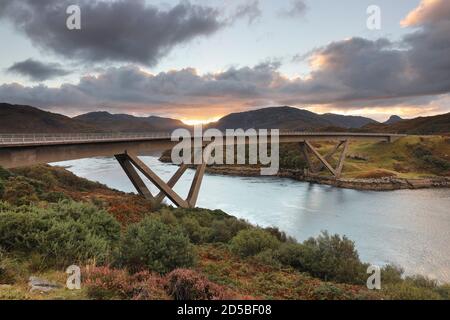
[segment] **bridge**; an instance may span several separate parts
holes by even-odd
[[[174,147],[179,141],[171,141],[171,133],[165,132],[159,133],[112,133],[48,134],[0,134],[0,167],[11,168],[85,158],[115,156],[139,194],[146,198],[156,205],[162,202],[165,197],[169,198],[175,205],[184,208],[195,207],[204,173],[206,168],[207,156],[202,157],[203,161],[197,166],[196,171],[188,196],[185,200],[172,189],[187,169],[189,164],[182,164],[170,180],[166,183],[152,170],[139,159],[137,155],[148,155],[160,153]],[[353,140],[366,140],[392,142],[404,136],[395,134],[361,133],[348,133],[338,132],[334,133],[316,132],[281,131],[278,138],[280,143],[298,143],[306,160],[309,172],[314,173],[326,169],[336,178],[340,177],[344,164],[349,142]],[[312,145],[311,141],[334,141],[338,143],[325,155],[321,155]],[[224,139],[224,145],[250,144],[258,141],[259,135],[254,140],[248,135],[241,137],[234,135],[229,139]],[[139,175],[138,171],[155,185],[160,191],[158,195],[153,195]],[[330,164],[330,160],[340,149],[342,150],[336,168]],[[315,167],[312,163],[312,155],[319,160],[320,165]],[[207,140],[204,144],[204,154],[209,155],[208,143]],[[198,138],[193,135],[192,139]]]

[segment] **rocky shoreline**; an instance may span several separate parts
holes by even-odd
[[[391,177],[364,179],[357,179],[345,178],[335,179],[332,177],[305,175],[302,170],[293,170],[281,169],[277,176],[280,177],[293,179],[299,181],[328,185],[341,188],[363,190],[382,191],[386,191],[406,189],[444,188],[450,188],[450,178],[446,177],[434,177],[419,179],[410,179]],[[208,173],[224,175],[250,177],[260,176],[260,169],[255,167],[225,166],[212,166],[205,169]]]

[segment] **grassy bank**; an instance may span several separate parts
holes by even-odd
[[[450,177],[450,138],[446,136],[408,136],[391,143],[367,141],[350,141],[341,179],[348,179],[361,180],[386,178],[409,179],[421,179]],[[304,156],[297,143],[280,145],[280,176],[302,179],[303,171],[307,166]],[[220,174],[248,176],[256,176],[260,174],[260,165],[212,165],[207,168],[208,172]],[[312,142],[313,146],[324,156],[332,150],[336,143],[335,141]],[[339,150],[328,162],[336,168],[340,155]],[[319,178],[330,176],[328,170],[324,169],[319,173],[314,174]],[[170,162],[170,151],[166,151],[160,159],[165,162]],[[317,168],[321,163],[311,154],[313,165]]]
[[[382,269],[382,291],[370,291],[365,286],[367,264],[361,262],[352,241],[344,237],[325,233],[300,244],[276,228],[260,228],[219,211],[200,209],[151,208],[149,203],[137,196],[109,189],[105,186],[82,179],[61,168],[38,166],[10,171],[0,169],[0,299],[450,299],[450,286],[438,286],[434,281],[419,276],[404,278],[399,268],[387,266]],[[70,291],[62,287],[45,294],[29,291],[27,280],[32,275],[63,285],[68,277],[63,270],[72,263],[82,267],[82,290]]]

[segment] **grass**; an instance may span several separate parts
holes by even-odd
[[[445,167],[445,163],[450,164],[450,138],[439,136],[409,136],[399,139],[392,143],[363,141],[354,141],[350,143],[343,172],[343,178],[375,178],[393,176],[400,178],[421,178],[443,176],[450,176],[450,170]],[[333,146],[334,142],[321,142],[314,144],[321,154],[326,154]],[[424,149],[428,156],[421,156],[416,152],[418,148]],[[330,161],[334,166],[338,162],[339,152]],[[436,158],[439,162],[433,163]],[[444,167],[439,166],[444,163]]]

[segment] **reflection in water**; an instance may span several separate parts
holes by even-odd
[[[311,236],[316,236],[323,230],[347,236],[354,241],[363,261],[375,264],[394,263],[405,268],[407,273],[419,273],[450,282],[450,189],[418,190],[403,190],[391,192],[379,192],[348,190],[272,177],[234,177],[214,175],[205,175],[198,203],[199,207],[218,209],[261,226],[276,226],[301,241]],[[64,166],[79,176],[98,181],[116,189],[128,192],[134,192],[132,185],[115,160],[110,158],[98,158],[63,162],[57,164]],[[145,162],[166,181],[177,170],[176,166],[161,163],[154,157],[141,157]],[[194,171],[189,169],[174,189],[182,195],[187,195]],[[149,186],[153,193],[157,191],[153,186]]]

